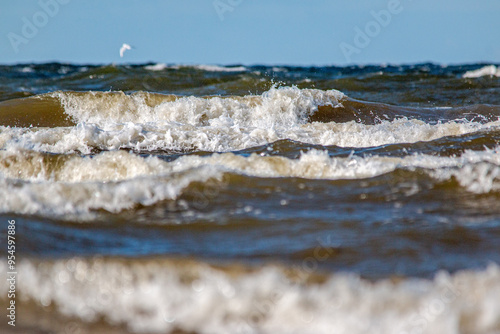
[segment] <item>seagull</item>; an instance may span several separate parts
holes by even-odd
[[[131,50],[132,48],[129,44],[123,43],[122,48],[121,46],[119,53],[120,51],[120,57],[123,58],[124,52],[127,50]]]

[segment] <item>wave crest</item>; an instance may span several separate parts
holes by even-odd
[[[494,333],[500,329],[500,269],[495,264],[481,271],[462,271],[452,275],[440,271],[433,280],[415,279],[386,279],[371,283],[351,274],[335,274],[317,279],[308,273],[269,265],[257,270],[247,270],[236,267],[215,268],[205,264],[191,261],[94,259],[73,258],[68,260],[46,261],[22,260],[17,267],[24,279],[17,283],[23,302],[33,302],[40,308],[57,310],[45,314],[56,318],[55,312],[89,322],[95,322],[102,318],[109,326],[124,325],[132,332],[171,333],[177,330],[199,333],[289,333],[295,332],[316,334],[337,332],[352,333],[378,332],[392,334],[420,332],[429,334],[461,332]],[[0,286],[1,295],[6,297],[7,285],[4,281]],[[0,268],[6,272],[5,264],[0,262]]]

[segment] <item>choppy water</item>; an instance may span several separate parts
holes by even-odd
[[[404,333],[500,333],[500,69],[492,64],[328,67],[175,65],[155,64],[120,66],[54,64],[0,66],[0,218],[4,227],[13,218],[17,225],[18,328],[63,333]],[[0,299],[5,300],[8,287],[2,279]],[[1,273],[7,272],[7,262],[1,261]],[[7,228],[1,230],[4,245]]]

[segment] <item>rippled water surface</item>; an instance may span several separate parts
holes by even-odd
[[[20,329],[65,333],[372,333],[500,333],[500,80],[496,64],[323,67],[178,65],[152,64],[121,66],[53,64],[0,65],[0,220],[16,220]],[[0,298],[5,298],[8,286],[2,282]],[[3,272],[7,272],[6,263],[0,263]]]

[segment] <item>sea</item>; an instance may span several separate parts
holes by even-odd
[[[500,334],[500,64],[482,63],[448,65],[429,63],[402,65],[303,66],[163,64],[85,64],[47,63],[0,65],[0,242],[2,250],[0,290],[2,333],[69,334],[108,333],[243,334]],[[15,328],[8,308],[14,300]]]

